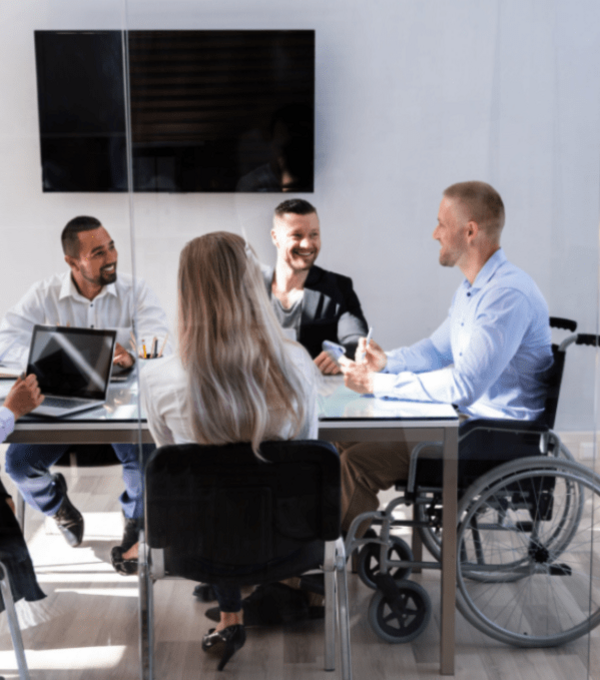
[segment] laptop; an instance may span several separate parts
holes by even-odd
[[[44,402],[31,413],[38,415],[59,418],[100,406],[105,403],[109,384],[116,340],[116,330],[100,330],[96,329],[34,325],[27,367],[27,374],[34,373],[37,377],[41,391],[45,396]]]

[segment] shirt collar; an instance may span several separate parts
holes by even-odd
[[[59,298],[60,299],[71,297],[81,302],[88,303],[91,301],[80,294],[69,271],[62,282]],[[103,287],[98,295],[93,300],[97,300],[109,294],[117,298],[116,284],[112,283]]]
[[[502,249],[500,248],[490,257],[478,273],[475,280],[470,287],[467,280],[465,280],[467,287],[472,290],[481,288],[492,278],[500,266],[504,264],[507,260],[507,259]]]

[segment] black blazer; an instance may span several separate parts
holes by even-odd
[[[329,340],[343,345],[346,349],[346,355],[353,359],[359,338],[368,335],[368,325],[362,311],[360,303],[352,285],[352,280],[348,277],[324,270],[316,265],[310,269],[305,285],[299,342],[307,349],[313,358],[321,353],[323,340]],[[262,269],[267,291],[270,297],[274,272],[274,268],[263,266]]]

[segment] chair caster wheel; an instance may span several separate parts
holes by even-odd
[[[209,584],[199,584],[194,588],[193,595],[201,601],[207,603],[212,602],[216,600],[216,595],[213,586]]]

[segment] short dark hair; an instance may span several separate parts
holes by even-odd
[[[274,211],[275,216],[280,216],[291,213],[301,215],[316,214],[317,212],[314,206],[304,199],[288,199],[279,204]]]
[[[62,247],[64,254],[73,257],[79,257],[79,240],[78,233],[96,229],[102,226],[100,221],[94,217],[86,216],[78,216],[69,221],[63,230],[61,236]]]
[[[466,212],[467,219],[475,221],[491,238],[498,238],[505,222],[505,211],[503,202],[498,192],[489,184],[479,181],[468,181],[451,185],[442,193],[445,197],[459,201]]]

